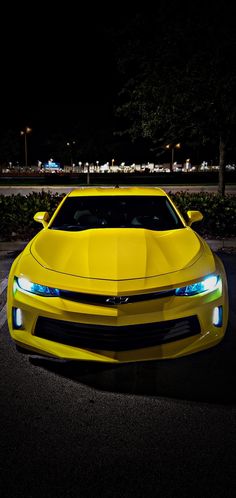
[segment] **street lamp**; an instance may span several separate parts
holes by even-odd
[[[87,172],[87,183],[89,186],[90,180],[90,166],[88,162],[86,162]]]
[[[174,156],[174,149],[178,149],[182,146],[181,145],[180,143],[171,143],[173,144],[168,144],[164,147],[167,149],[170,149],[171,151],[171,159],[170,168],[171,172],[173,170]]]
[[[190,171],[189,170],[191,166],[190,159],[191,158],[186,159],[185,168],[186,171]]]
[[[29,127],[25,127],[27,128],[24,128],[20,133],[22,137],[24,134],[25,139],[24,137],[25,154],[25,165],[27,168],[28,163],[28,159],[27,146],[27,134],[31,133],[32,131],[33,130]]]
[[[69,147],[70,153],[70,158],[71,166],[73,169],[73,150],[72,150],[74,145],[75,145],[76,142],[74,141],[70,142],[68,142],[65,144]]]

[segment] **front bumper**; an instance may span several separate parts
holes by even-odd
[[[124,304],[114,306],[90,304],[75,302],[57,297],[47,298],[16,290],[15,296],[9,289],[8,308],[8,319],[10,334],[16,344],[37,354],[66,359],[90,360],[117,363],[158,359],[173,358],[193,353],[215,345],[223,338],[227,326],[228,312],[227,289],[224,284],[222,292],[218,289],[212,292],[191,297],[175,296],[169,296],[141,302]],[[223,322],[221,327],[213,326],[213,309],[222,305],[223,313]],[[22,327],[17,328],[13,322],[13,308],[22,310]]]

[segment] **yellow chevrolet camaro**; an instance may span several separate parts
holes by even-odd
[[[8,323],[11,336],[18,348],[32,353],[61,359],[90,360],[116,363],[180,357],[215,345],[224,337],[228,318],[228,298],[226,274],[222,262],[211,250],[205,241],[191,228],[191,224],[202,219],[200,211],[188,211],[185,220],[165,191],[158,188],[136,187],[107,188],[78,188],[65,196],[50,220],[47,212],[38,212],[33,219],[43,224],[43,228],[28,244],[12,264],[8,284]]]

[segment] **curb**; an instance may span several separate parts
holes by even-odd
[[[228,238],[230,239],[203,239],[206,241],[213,251],[216,251],[221,249],[230,250],[236,249],[236,238],[231,238],[233,239]]]
[[[204,239],[209,245],[213,251],[216,251],[221,249],[225,249],[229,250],[234,249],[236,248],[236,238],[229,238],[227,239]],[[26,245],[27,245],[29,241],[25,241],[20,240],[16,241],[0,241],[0,254],[4,252],[18,251],[23,250]]]
[[[19,240],[15,241],[0,241],[0,252],[7,252],[19,250],[23,250],[29,241],[26,241]]]

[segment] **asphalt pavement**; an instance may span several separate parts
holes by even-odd
[[[236,326],[236,287],[236,253],[220,251],[219,255],[225,266],[229,284],[230,309],[229,326],[223,341],[216,347],[184,358],[119,365],[109,365],[78,362],[58,362],[19,354],[10,338],[6,322],[2,324],[0,335],[0,498],[55,498],[88,498],[173,497],[235,497],[236,477]],[[6,302],[6,284],[9,267],[19,251],[11,248],[1,254],[1,315]]]

